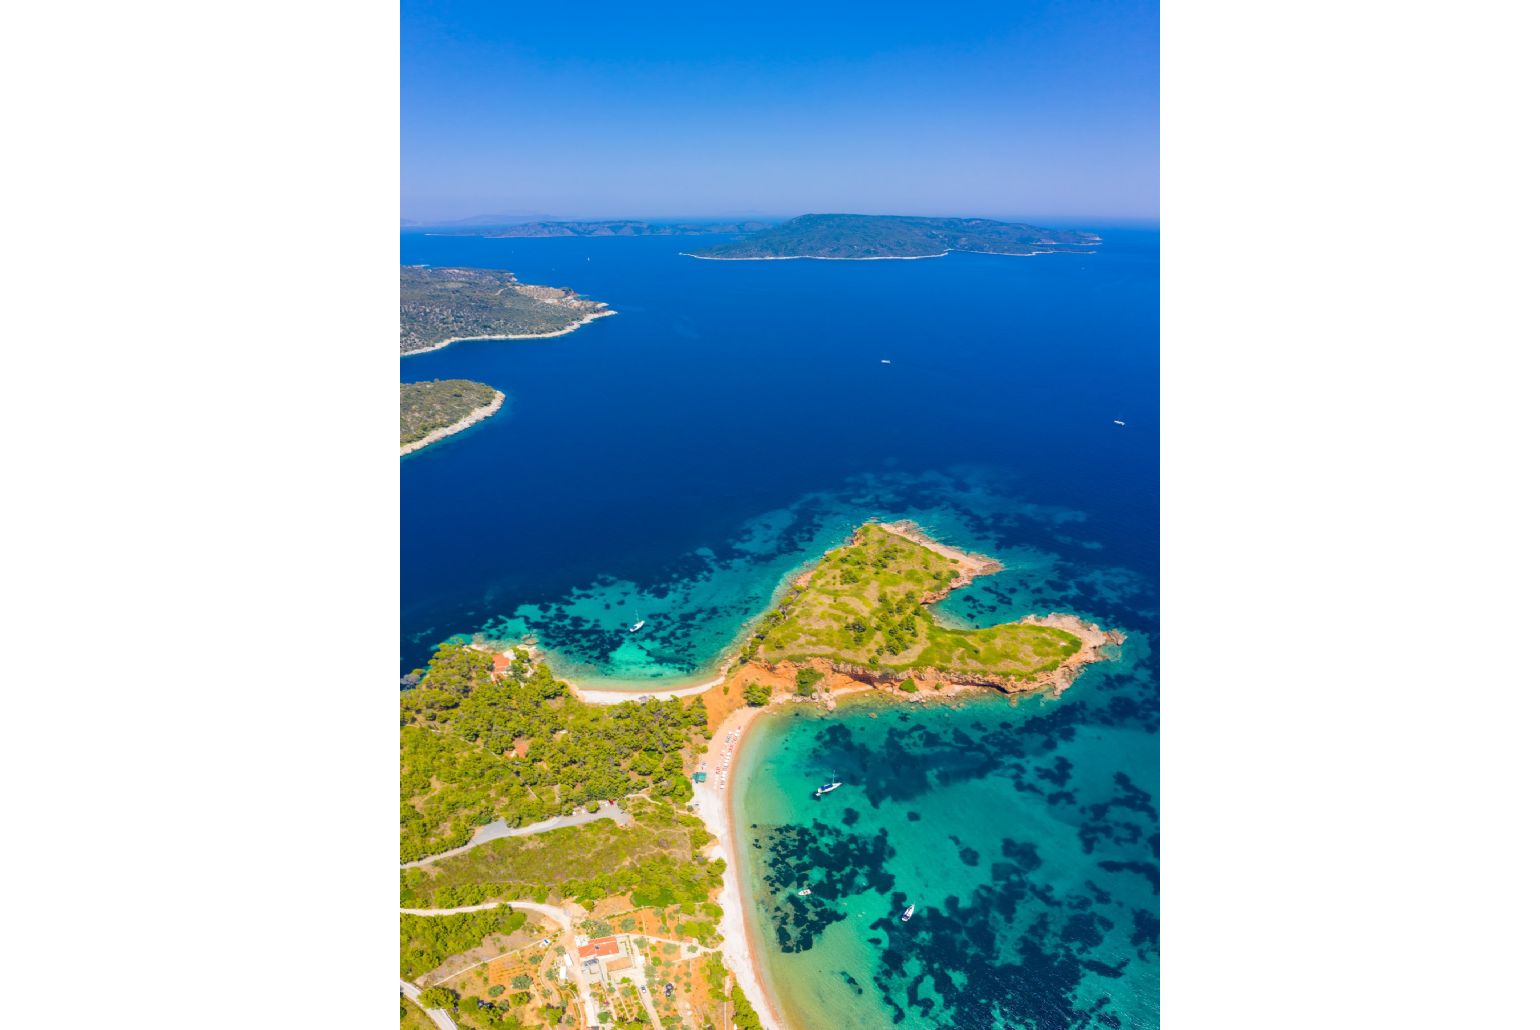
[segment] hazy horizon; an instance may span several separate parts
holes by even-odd
[[[414,226],[429,228],[454,226],[477,227],[509,226],[539,222],[571,222],[575,223],[629,221],[663,224],[675,223],[688,224],[752,221],[781,222],[801,215],[816,214],[842,214],[950,218],[983,218],[1006,222],[1032,224],[1052,228],[1085,228],[1088,222],[1109,227],[1153,227],[1158,225],[1159,217],[1072,214],[1048,215],[968,211],[842,211],[806,210],[787,213],[756,211],[741,211],[694,214],[667,213],[647,216],[625,213],[605,213],[601,214],[529,212],[479,212],[473,215],[436,219],[413,218],[405,215],[401,219],[403,227]]]
[[[1044,224],[1158,220],[1158,9],[1144,0],[1107,8],[1057,0],[977,6],[963,14],[926,5],[886,5],[879,14],[826,6],[756,12],[587,4],[580,22],[558,11],[487,3],[441,4],[407,0],[402,12],[402,220],[430,224],[511,213],[525,220],[784,218],[807,212],[991,217]]]

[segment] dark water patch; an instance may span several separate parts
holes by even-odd
[[[1108,860],[1098,861],[1098,866],[1111,872],[1127,871],[1132,872],[1144,877],[1149,883],[1153,892],[1158,895],[1159,891],[1159,867],[1151,863],[1141,862],[1125,862]]]
[[[767,852],[765,881],[774,900],[769,909],[780,950],[793,953],[809,949],[824,930],[848,917],[838,906],[842,899],[869,891],[887,893],[895,883],[885,864],[895,854],[884,830],[872,835],[851,833],[815,820],[810,826],[788,825],[773,828],[752,842]],[[811,889],[809,897],[797,896],[796,890]]]

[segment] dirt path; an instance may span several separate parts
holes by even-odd
[[[400,914],[429,917],[444,916],[489,910],[502,906],[539,913],[553,920],[566,931],[571,931],[573,924],[572,915],[565,909],[541,903],[521,901],[493,901],[477,905],[446,909],[400,909]]]

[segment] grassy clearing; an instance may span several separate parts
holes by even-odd
[[[830,553],[813,570],[805,586],[793,590],[780,605],[761,620],[745,650],[745,657],[771,662],[821,658],[894,676],[909,670],[933,669],[942,674],[986,680],[1028,681],[1052,672],[1083,645],[1073,633],[1053,627],[1010,623],[982,629],[954,629],[940,625],[927,604],[947,592],[959,577],[958,561],[869,523],[858,530],[852,543]]]
[[[427,866],[401,871],[402,907],[456,907],[494,899],[543,899],[555,894],[590,903],[609,894],[630,893],[638,906],[665,906],[682,902],[703,902],[720,881],[720,865],[699,860],[694,852],[710,838],[701,821],[666,804],[635,798],[628,804],[635,821],[625,828],[605,820],[524,837],[502,838]]]

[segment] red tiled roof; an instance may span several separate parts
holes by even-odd
[[[611,936],[592,940],[579,948],[579,956],[584,959],[593,957],[612,956],[620,954],[620,946],[616,937]]]

